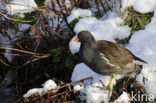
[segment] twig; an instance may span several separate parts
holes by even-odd
[[[66,91],[52,96],[49,98],[54,98],[61,95],[72,92],[76,91],[74,90],[69,90],[71,91]]]
[[[64,39],[64,37],[58,33],[53,29],[52,28],[52,32],[53,32],[59,37],[62,39]]]
[[[12,66],[8,64],[0,58],[0,62],[6,66],[11,67],[12,67]]]
[[[29,54],[38,56],[37,55],[39,56],[40,55],[52,55],[50,54],[40,54],[28,51],[18,49],[12,48],[10,48],[0,47],[0,49],[7,50],[5,49],[10,50],[11,50],[19,52]]]
[[[98,11],[100,18],[102,16],[99,5],[98,0],[95,0],[95,2],[97,6]]]
[[[63,13],[63,8],[60,2],[60,0],[56,0],[59,6],[61,12],[63,16],[63,18],[66,24],[71,31],[72,32],[74,33],[72,29],[70,27],[67,21],[67,15],[65,15],[64,11]]]
[[[37,19],[31,20],[23,20],[13,19],[7,16],[0,12],[0,15],[6,18],[6,19],[18,22],[22,22],[29,23]]]
[[[105,0],[105,2],[110,11],[112,11],[112,10],[109,5],[108,3],[109,2]]]
[[[81,79],[77,81],[69,83],[67,83],[67,84],[60,87],[57,89],[60,89],[68,86],[74,84],[85,80],[92,79],[92,77],[88,77],[88,78]]]
[[[4,52],[0,52],[1,54],[14,56],[30,56],[28,55],[23,55],[16,53],[12,53]]]
[[[104,6],[104,2],[103,4],[102,0],[100,0],[101,5],[103,9],[107,16],[107,12],[105,7]]]

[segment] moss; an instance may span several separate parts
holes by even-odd
[[[126,9],[127,15],[127,16],[124,20],[124,25],[128,25],[131,29],[131,32],[139,30],[144,29],[145,25],[146,25],[151,22],[151,18],[153,15],[153,13],[150,13],[142,14],[134,10],[133,7],[129,7]]]
[[[11,18],[18,20],[28,21],[33,20],[33,21],[28,23],[29,24],[34,24],[35,22],[35,20],[34,20],[36,15],[38,14],[38,11],[32,11],[34,12],[23,14],[26,16],[22,17],[18,16],[14,16]],[[14,21],[18,24],[25,24],[25,22],[18,21]]]
[[[128,25],[130,28],[131,29],[129,37],[125,38],[126,39],[121,39],[115,38],[116,42],[119,44],[124,44],[124,45],[128,43],[130,39],[133,34],[133,32],[144,29],[146,27],[144,26],[151,22],[151,18],[153,15],[153,13],[150,13],[142,14],[134,10],[133,7],[128,7],[125,11],[127,14],[126,19],[125,17],[123,24],[121,25]]]
[[[78,23],[79,20],[83,18],[79,16],[80,17],[78,17],[72,21],[69,25],[69,26],[72,30],[77,22]]]
[[[115,38],[115,41],[119,44],[123,44],[124,45],[128,43],[130,39],[130,36],[124,39],[121,39]]]

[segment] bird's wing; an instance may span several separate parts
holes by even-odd
[[[141,62],[145,62],[144,61],[140,59],[136,59],[139,57],[134,56],[129,50],[115,43],[107,41],[101,40],[99,41],[97,41],[98,48],[103,55],[104,56],[108,59],[110,63],[122,68],[123,67],[127,64],[130,63],[138,63],[134,61],[136,61],[136,60]]]

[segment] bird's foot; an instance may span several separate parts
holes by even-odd
[[[109,90],[108,97],[110,98],[112,96],[113,88],[115,80],[115,75],[114,73],[111,77],[109,82],[107,86],[106,87],[101,79],[100,81],[103,86],[102,87],[98,86],[96,87],[101,88],[99,89],[106,91],[104,90]]]

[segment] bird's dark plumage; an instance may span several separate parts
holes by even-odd
[[[80,57],[84,63],[94,71],[97,73],[104,75],[110,75],[114,73],[116,74],[120,74],[126,76],[135,76],[141,71],[142,65],[143,63],[147,63],[134,55],[127,49],[115,43],[103,40],[96,41],[90,32],[86,31],[83,31],[79,33],[77,37],[78,37],[80,42],[81,42],[80,51]]]

